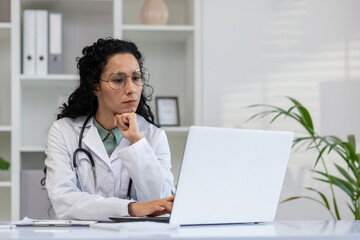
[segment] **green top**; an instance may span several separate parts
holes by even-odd
[[[116,147],[120,142],[123,137],[118,128],[119,127],[117,127],[110,131],[105,130],[96,120],[94,116],[93,121],[93,122],[97,129],[101,139],[103,143],[107,153],[109,157],[111,157],[110,156]]]

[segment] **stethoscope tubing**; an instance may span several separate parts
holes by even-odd
[[[91,118],[94,115],[90,114],[89,114],[84,122],[84,123],[81,129],[79,136],[78,148],[74,151],[73,156],[73,165],[75,172],[77,181],[79,185],[81,191],[85,191],[81,183],[79,176],[78,170],[77,155],[81,152],[88,156],[88,160],[91,165],[92,170],[94,179],[95,190],[97,193],[97,182],[95,166],[95,162],[90,152],[85,149],[82,148],[82,140],[84,132],[85,129],[88,122]],[[131,199],[131,194],[132,180],[130,177],[129,184],[127,194],[127,199]]]

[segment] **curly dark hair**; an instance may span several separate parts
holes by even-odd
[[[133,42],[116,39],[110,37],[105,39],[100,38],[96,42],[89,46],[85,47],[82,51],[83,56],[77,59],[77,67],[79,71],[80,79],[80,84],[74,92],[69,96],[67,105],[65,102],[61,108],[60,106],[61,112],[57,115],[57,119],[60,119],[64,117],[75,118],[85,115],[95,114],[98,107],[98,101],[93,92],[96,84],[99,84],[100,80],[100,76],[108,60],[114,55],[120,53],[128,53],[133,55],[137,60],[141,70],[143,67],[143,58],[137,47]],[[152,98],[153,88],[147,83],[145,83],[143,90],[141,94],[140,101],[136,113],[144,117],[149,122],[157,126],[154,121],[154,115],[148,103]]]

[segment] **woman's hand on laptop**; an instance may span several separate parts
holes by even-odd
[[[174,196],[173,196],[166,198],[152,201],[144,202],[134,202],[129,204],[128,207],[129,215],[132,216],[140,217],[149,216],[158,216],[171,213],[172,208],[173,204]]]

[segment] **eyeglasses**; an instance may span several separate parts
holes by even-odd
[[[122,89],[126,84],[126,78],[131,77],[131,81],[137,86],[142,86],[146,83],[147,83],[150,77],[150,75],[147,69],[143,68],[137,68],[130,77],[123,72],[119,71],[114,72],[110,74],[108,80],[99,79],[102,81],[107,82],[112,89],[117,90]]]

